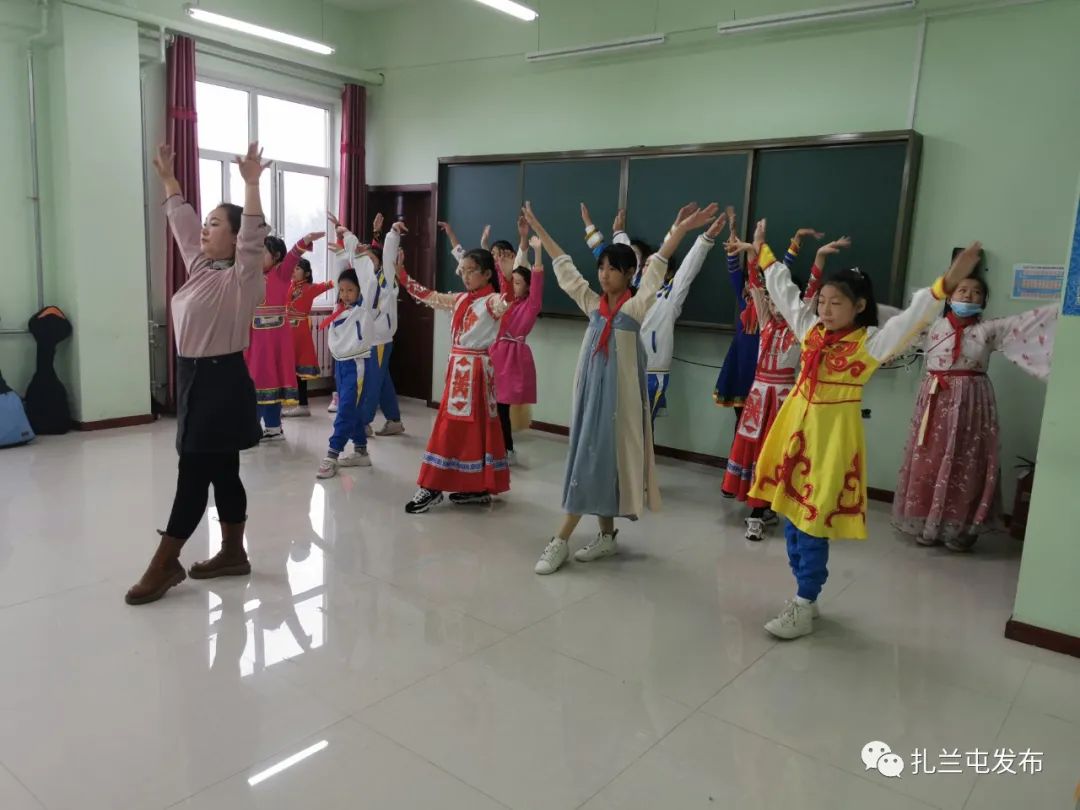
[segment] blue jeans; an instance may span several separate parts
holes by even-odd
[[[816,601],[828,576],[827,564],[829,555],[829,539],[815,537],[800,530],[789,520],[785,520],[785,533],[789,563],[797,582],[797,596],[810,601]]]
[[[365,384],[372,386],[374,396],[370,415],[365,425],[373,421],[376,407],[381,410],[387,421],[401,421],[401,415],[395,388],[390,373],[390,360],[394,344],[390,342],[373,348],[365,369]]]
[[[281,427],[281,423],[282,404],[279,402],[274,404],[258,405],[258,410],[259,416],[263,423],[265,428],[269,429]]]
[[[370,398],[370,387],[365,386],[365,373],[366,359],[360,358],[342,361],[335,359],[335,376],[339,401],[334,423],[334,430],[329,442],[329,448],[335,456],[343,451],[348,441],[352,440],[356,448],[366,447],[367,439],[364,424],[361,420],[365,394]]]

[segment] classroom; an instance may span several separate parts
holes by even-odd
[[[1076,497],[1080,330],[1080,1],[1040,0],[0,0],[0,344],[0,806],[3,810],[381,808],[553,810],[737,808],[1001,810],[1080,807],[1080,501]]]

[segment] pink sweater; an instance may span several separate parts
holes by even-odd
[[[244,215],[238,237],[234,262],[212,261],[202,254],[200,247],[201,226],[193,208],[178,195],[174,195],[164,202],[166,215],[188,271],[188,281],[173,295],[171,306],[177,352],[182,357],[208,357],[234,353],[247,349],[253,315],[264,296],[263,247],[269,228],[261,216]]]

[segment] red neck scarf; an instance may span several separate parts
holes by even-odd
[[[952,363],[955,364],[961,355],[962,350],[963,332],[970,326],[976,323],[979,319],[978,315],[965,318],[958,317],[951,309],[945,315],[954,329],[954,340],[952,350]]]
[[[483,298],[494,293],[493,288],[490,283],[477,290],[466,293],[464,299],[459,301],[453,312],[451,335],[458,335],[463,326],[466,314],[468,310],[476,300]]]
[[[802,359],[802,371],[796,385],[796,389],[800,388],[803,382],[809,380],[809,385],[806,395],[807,401],[811,403],[818,383],[820,366],[825,359],[829,348],[839,343],[846,337],[862,327],[855,327],[831,332],[815,327],[810,339],[811,344],[804,353]]]
[[[597,344],[594,354],[602,351],[605,355],[609,354],[608,344],[613,326],[613,320],[625,302],[631,298],[631,292],[628,288],[619,298],[613,310],[609,303],[609,297],[604,293],[601,297],[599,311],[605,323]]]

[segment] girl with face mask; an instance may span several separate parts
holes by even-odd
[[[970,551],[979,535],[996,528],[1001,502],[999,471],[999,427],[993,386],[987,374],[990,356],[996,350],[1033,377],[1044,381],[1048,378],[1059,306],[1055,304],[1010,317],[986,320],[981,317],[989,295],[988,284],[978,273],[960,282],[950,298],[944,316],[933,323],[923,339],[927,372],[919,391],[893,505],[893,524],[925,547],[944,543],[951,551]]]

